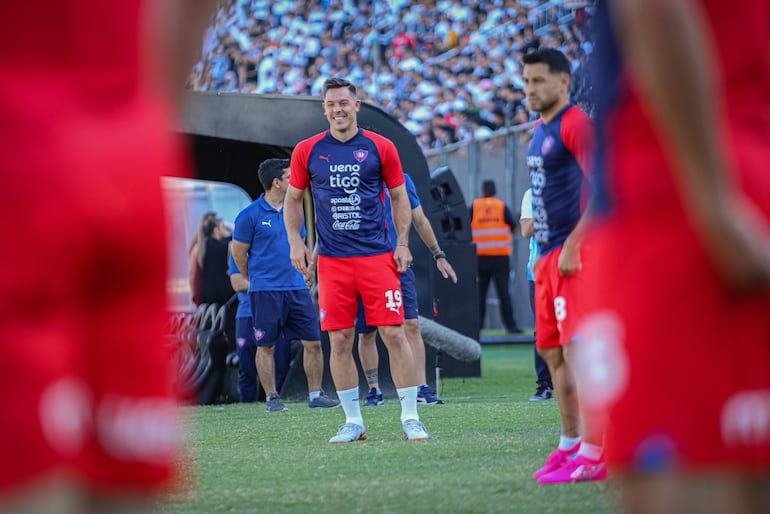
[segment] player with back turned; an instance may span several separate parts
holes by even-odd
[[[159,490],[168,485],[176,463],[181,436],[176,425],[169,350],[167,345],[166,248],[161,175],[187,175],[187,159],[172,130],[177,104],[215,1],[70,0],[59,2],[0,2],[0,123],[5,128],[0,143],[0,211],[5,219],[14,219],[13,250],[0,251],[0,325],[4,330],[0,351],[0,407],[5,414],[0,425],[0,511],[46,513],[151,512]]]
[[[601,0],[597,7],[596,28],[599,147],[597,171],[596,222],[588,234],[595,272],[590,270],[589,311],[581,327],[586,355],[577,368],[581,402],[607,417],[607,464],[618,479],[622,509],[629,512],[770,513],[770,217],[770,4],[764,0],[616,0]],[[686,396],[677,384],[687,384]]]

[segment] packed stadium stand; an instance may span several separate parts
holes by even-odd
[[[524,104],[521,57],[527,52],[545,46],[561,48],[571,60],[573,71],[572,99],[590,112],[590,90],[585,77],[592,46],[587,34],[589,3],[564,0],[428,0],[417,3],[401,0],[223,0],[203,42],[202,57],[191,74],[189,87],[197,91],[320,96],[325,78],[342,75],[361,87],[363,100],[377,106],[396,117],[416,138],[423,149],[435,148],[490,133],[498,128],[531,121]]]

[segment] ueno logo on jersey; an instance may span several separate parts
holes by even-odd
[[[360,172],[360,166],[357,164],[339,164],[335,165],[329,165],[329,172],[335,172],[339,173],[344,172]]]
[[[541,156],[528,155],[527,158],[527,163],[528,167],[533,168],[538,168],[542,167],[543,163],[543,160]]]
[[[543,141],[541,147],[541,155],[545,155],[549,153],[553,147],[555,143],[555,139],[551,136],[547,136]]]
[[[368,155],[368,151],[363,149],[358,149],[353,152],[354,158],[355,158],[357,162],[362,162],[366,159]]]

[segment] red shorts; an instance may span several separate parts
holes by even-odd
[[[404,323],[404,313],[400,278],[392,252],[373,256],[339,258],[318,256],[318,273],[320,320],[322,330],[339,330],[354,327],[358,305],[358,296],[362,298],[367,324],[371,326],[400,325]]]
[[[26,140],[0,142],[0,211],[4,220],[12,220],[13,228],[0,255],[0,324],[3,334],[0,344],[0,406],[4,413],[0,431],[0,493],[59,472],[97,490],[147,491],[167,484],[176,458],[178,438],[171,384],[170,356],[164,339],[167,325],[165,220],[160,187],[160,175],[180,170],[179,155],[165,126],[163,114],[137,107],[106,112],[129,119],[116,119],[110,127],[90,119],[81,124],[39,125],[47,128],[31,135],[29,144],[38,147],[36,152],[21,151]]]
[[[558,260],[563,248],[559,247],[541,258],[537,263],[535,274],[536,344],[538,348],[554,348],[562,346],[572,341],[576,333],[577,324],[583,311],[581,303],[578,298],[580,290],[585,283],[583,270],[571,276],[562,276],[558,268]],[[581,260],[585,270],[586,258],[581,249]]]
[[[589,354],[585,368],[576,369],[582,404],[608,415],[606,458],[611,467],[628,472],[656,472],[674,468],[699,469],[734,467],[749,470],[767,470],[770,465],[770,290],[756,296],[740,296],[727,290],[686,222],[675,218],[659,223],[646,220],[637,224],[612,222],[596,228],[591,236],[592,266],[586,278],[591,285],[586,302],[587,313],[579,329]]]

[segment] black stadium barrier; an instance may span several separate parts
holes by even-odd
[[[194,313],[172,315],[169,325],[168,339],[172,347],[173,363],[176,371],[174,388],[179,397],[203,405],[208,404],[237,402],[239,398],[237,383],[238,378],[237,359],[232,358],[235,354],[234,317],[237,296],[233,296],[225,305],[201,304]]]

